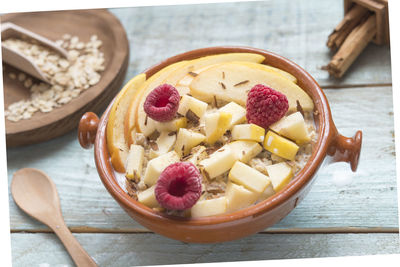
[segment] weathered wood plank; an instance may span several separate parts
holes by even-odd
[[[352,174],[348,165],[340,164],[326,166],[319,171],[319,176],[310,192],[294,211],[271,229],[310,228],[345,227],[398,227],[398,219],[393,127],[392,93],[390,87],[337,89],[324,90],[330,102],[335,122],[341,133],[347,136],[352,136],[358,128],[364,131],[361,160],[357,173]],[[85,231],[85,227],[92,227],[110,230],[132,231],[145,229],[129,218],[106,191],[98,177],[93,158],[93,151],[80,148],[75,133],[44,143],[23,148],[7,149],[9,183],[13,173],[18,169],[24,167],[33,167],[41,169],[52,177],[59,191],[63,213],[68,226]],[[10,207],[11,229],[45,229],[45,227],[27,216],[20,211],[10,197]],[[346,178],[351,184],[342,186],[337,181],[338,177]],[[380,94],[376,97],[378,90]]]
[[[258,234],[240,240],[219,244],[188,244],[176,241],[153,234],[74,234],[82,245],[100,266],[129,266],[171,264],[198,263],[256,260],[285,259],[303,258],[389,254],[399,253],[399,234],[338,234],[334,235],[306,234],[291,235],[287,234]],[[63,264],[74,265],[62,245],[54,234],[11,234],[13,266],[59,266]]]
[[[328,64],[332,56],[325,44],[330,33],[343,17],[343,11],[342,2],[337,0],[321,1],[292,0],[269,1],[191,5],[151,7],[110,9],[119,18],[127,31],[130,43],[131,52],[127,80],[152,65],[173,55],[197,48],[222,45],[250,46],[265,49],[289,58],[307,70],[323,86],[331,86],[361,84],[372,84],[391,83],[391,72],[390,49],[386,46],[380,47],[372,44],[368,46],[341,80],[330,77],[321,67]]]

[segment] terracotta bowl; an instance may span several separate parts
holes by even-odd
[[[150,77],[158,71],[171,64],[179,61],[193,59],[209,55],[237,52],[248,52],[260,54],[265,57],[264,63],[279,68],[292,74],[297,78],[299,86],[305,90],[313,100],[315,105],[314,116],[317,129],[318,138],[311,157],[307,164],[283,190],[260,203],[233,213],[195,219],[171,217],[160,212],[156,212],[131,198],[119,185],[114,175],[106,142],[106,128],[112,101],[99,121],[95,113],[87,113],[82,117],[79,127],[79,139],[82,146],[87,148],[94,143],[95,160],[98,172],[103,183],[108,191],[126,212],[135,220],[147,228],[164,236],[185,242],[208,243],[228,241],[240,238],[259,232],[281,220],[293,210],[309,191],[319,168],[323,163],[343,161],[350,163],[351,169],[356,172],[361,148],[362,132],[358,130],[353,138],[348,138],[339,134],[333,122],[328,102],[322,90],[314,79],[304,70],[296,64],[285,58],[264,50],[246,47],[211,47],[191,51],[172,57],[146,70],[146,77]]]

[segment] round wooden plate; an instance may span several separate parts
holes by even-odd
[[[1,17],[2,22],[9,21],[53,40],[61,39],[62,35],[66,33],[76,36],[84,42],[88,42],[91,35],[96,34],[103,43],[100,50],[104,53],[105,61],[105,69],[101,74],[101,79],[99,83],[82,92],[79,96],[67,104],[55,109],[48,113],[36,112],[30,119],[13,122],[5,119],[7,147],[19,146],[36,143],[48,140],[66,133],[76,128],[82,115],[89,110],[99,112],[103,110],[119,90],[125,76],[129,59],[129,46],[125,30],[117,18],[106,10],[91,10],[57,11],[7,14]],[[6,70],[3,74],[4,101],[5,107],[19,100],[29,98],[29,91],[19,81],[8,78],[8,71],[13,69],[7,64]]]

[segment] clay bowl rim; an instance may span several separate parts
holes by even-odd
[[[107,190],[119,204],[141,218],[162,223],[168,222],[170,223],[191,226],[204,226],[225,223],[242,219],[251,216],[255,217],[269,211],[283,204],[298,192],[310,182],[319,168],[327,154],[328,149],[333,139],[332,132],[335,127],[332,120],[329,105],[325,95],[316,81],[302,68],[293,62],[283,57],[271,52],[264,50],[250,47],[240,46],[221,46],[215,47],[201,48],[176,55],[165,60],[151,67],[145,71],[147,78],[163,68],[173,63],[183,60],[187,60],[209,55],[238,52],[253,53],[261,54],[267,58],[263,63],[267,63],[272,66],[288,70],[292,68],[290,72],[298,79],[298,83],[305,83],[311,86],[303,89],[312,97],[317,115],[314,114],[314,119],[318,124],[318,138],[312,154],[305,166],[284,189],[265,200],[259,203],[238,211],[231,213],[198,218],[185,218],[167,215],[161,212],[157,212],[133,199],[120,187],[113,173],[106,142],[106,128],[109,115],[114,99],[109,105],[107,109],[101,117],[95,141],[95,160],[97,169],[101,179]]]

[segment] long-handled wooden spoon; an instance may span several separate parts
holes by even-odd
[[[60,239],[64,245],[77,266],[91,267],[97,265],[94,261],[81,246],[71,233],[65,223],[62,216],[59,199],[56,187],[50,178],[46,174],[39,170],[31,168],[19,169],[14,175],[11,185],[11,192],[15,202],[22,210],[31,216],[50,227]]]

